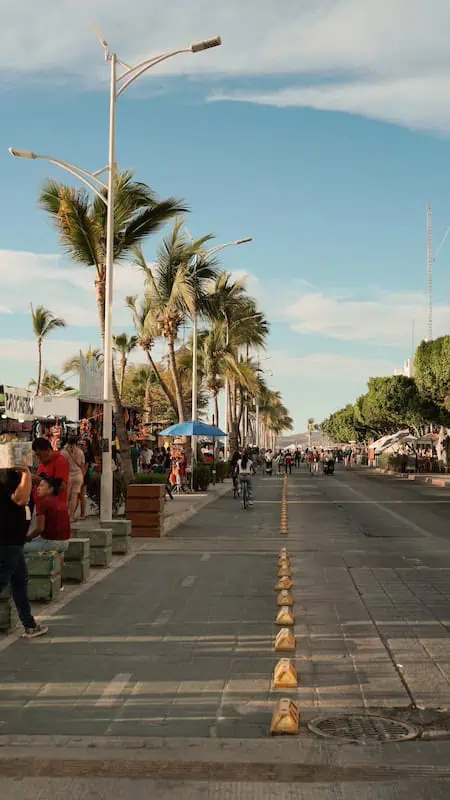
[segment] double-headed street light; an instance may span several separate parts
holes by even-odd
[[[193,315],[193,327],[192,331],[193,339],[192,370],[192,422],[197,421],[198,411],[198,319],[196,308]],[[220,245],[202,253],[202,257],[210,257],[227,248],[252,242],[252,237],[247,237]],[[193,436],[192,447],[192,456],[195,461],[196,458],[196,440]],[[217,426],[218,422],[216,419],[215,423]],[[226,427],[224,432],[228,432]],[[228,413],[226,409],[226,418]],[[188,235],[192,238],[187,230]]]
[[[170,51],[144,60],[133,66],[121,61],[115,53],[111,53],[107,42],[99,36],[105,55],[105,60],[110,62],[110,97],[108,161],[107,166],[95,172],[90,172],[74,165],[56,158],[40,155],[30,151],[23,151],[10,148],[10,153],[16,157],[45,160],[64,169],[83,183],[102,199],[107,208],[105,280],[104,362],[103,409],[102,473],[101,480],[101,499],[100,512],[102,522],[112,519],[113,482],[112,461],[112,396],[113,356],[112,307],[113,297],[114,231],[114,193],[117,170],[115,150],[115,117],[116,101],[133,82],[150,69],[168,59],[184,53],[198,53],[222,44],[221,38],[217,37],[194,43],[187,48]],[[109,174],[107,183],[98,177],[105,173]],[[118,75],[117,68],[118,63],[123,69]]]

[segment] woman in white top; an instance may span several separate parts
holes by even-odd
[[[68,499],[68,507],[70,518],[73,521],[80,496],[85,474],[85,459],[83,451],[77,445],[78,440],[76,436],[70,436],[66,445],[62,451],[62,455],[68,460],[69,466]]]
[[[251,477],[254,470],[252,461],[246,453],[237,461],[237,470],[241,486],[244,481],[247,483],[248,491],[249,504],[251,504],[252,496],[252,489],[253,489]]]

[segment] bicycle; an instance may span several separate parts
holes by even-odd
[[[249,490],[248,483],[246,480],[242,480],[241,483],[242,492],[242,496],[243,510],[247,510],[249,506]]]

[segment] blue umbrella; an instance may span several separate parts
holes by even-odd
[[[219,438],[227,435],[220,428],[201,422],[195,421],[189,421],[175,424],[160,432],[160,436],[174,437],[185,436],[194,436],[214,438]]]

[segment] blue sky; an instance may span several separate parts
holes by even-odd
[[[71,263],[59,248],[55,234],[35,200],[45,176],[65,177],[44,163],[12,160],[6,149],[11,145],[61,157],[93,170],[106,163],[107,107],[106,65],[88,23],[92,17],[127,62],[220,32],[225,44],[218,50],[175,58],[121,98],[118,108],[118,160],[163,196],[171,194],[185,198],[192,210],[187,223],[193,234],[215,233],[218,243],[252,235],[254,243],[224,252],[223,267],[248,276],[249,291],[258,298],[272,324],[267,366],[269,383],[281,390],[300,430],[309,415],[320,419],[364,390],[369,375],[389,374],[410,355],[412,320],[418,342],[426,333],[425,205],[432,204],[436,248],[450,220],[448,92],[450,88],[450,66],[446,41],[450,12],[442,0],[436,0],[432,21],[419,0],[349,0],[285,1],[282,14],[267,0],[228,3],[174,0],[167,11],[154,1],[128,0],[126,20],[122,3],[93,0],[85,10],[63,0],[55,11],[50,1],[39,4],[24,0],[19,8],[8,8],[0,36],[2,125],[0,132],[0,267],[3,285],[0,300],[0,382],[25,385],[35,370],[28,305],[41,302],[68,321],[68,328],[47,342],[44,357],[48,368],[58,371],[64,357],[98,340],[91,273]],[[450,325],[450,240],[436,261],[434,273],[435,333],[447,333]],[[117,269],[115,318],[118,332],[130,324],[121,298],[140,287],[140,277],[130,266]],[[148,241],[145,252],[151,261],[157,239]],[[24,6],[30,9],[26,31],[20,21]]]

